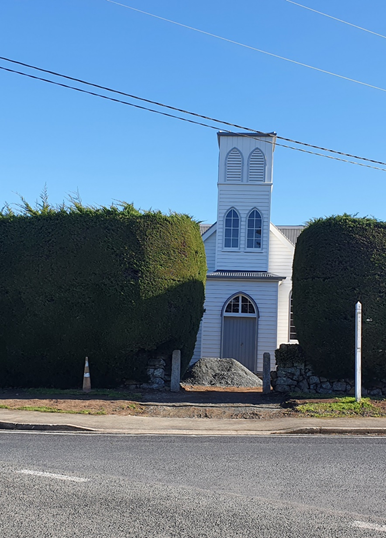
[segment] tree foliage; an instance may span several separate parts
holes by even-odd
[[[173,214],[166,216],[158,212],[139,212],[131,204],[123,203],[109,207],[85,207],[78,198],[72,198],[69,205],[51,207],[44,192],[36,207],[32,207],[23,199],[18,213],[6,206],[0,214],[0,386],[40,386],[73,387],[81,383],[85,356],[89,357],[94,387],[117,385],[128,379],[146,380],[146,366],[148,359],[161,354],[168,355],[175,349],[182,349],[182,371],[186,368],[191,358],[203,309],[206,260],[198,224],[186,215]]]
[[[294,319],[300,344],[304,351],[316,374],[331,378],[354,377],[355,324],[355,305],[358,300],[363,304],[363,334],[362,351],[363,375],[369,379],[386,378],[386,223],[369,218],[356,218],[349,215],[344,215],[314,220],[300,235],[296,247],[293,268],[293,299]]]

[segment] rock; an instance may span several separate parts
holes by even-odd
[[[164,369],[162,368],[158,368],[154,370],[153,375],[156,378],[164,378]]]
[[[276,386],[276,391],[279,392],[283,393],[290,392],[290,387],[287,385],[280,385]]]
[[[323,382],[321,385],[321,388],[326,389],[328,389],[330,392],[331,388],[331,384],[330,383],[326,381],[327,382]]]
[[[345,392],[346,390],[346,383],[345,383],[341,381],[335,381],[332,386],[332,390],[335,392]]]
[[[328,394],[332,392],[330,391],[332,390],[323,388],[320,386],[321,387],[317,389],[317,392],[321,394]]]
[[[319,384],[320,382],[320,378],[316,376],[311,375],[309,378],[309,383],[312,384]]]
[[[300,371],[299,368],[295,367],[288,367],[284,369],[287,374],[290,374],[299,375]]]
[[[370,390],[369,390],[368,394],[374,396],[382,395],[382,390],[377,388],[376,389]]]
[[[235,360],[226,358],[222,359],[216,358],[203,358],[198,361],[189,369],[184,378],[183,383],[192,385],[215,386],[253,387],[262,387],[263,384],[261,379],[246,368],[242,364]]]
[[[141,388],[146,389],[151,389],[156,390],[163,389],[164,387],[164,380],[160,378],[155,378],[149,383],[145,383],[141,385]]]
[[[308,392],[309,390],[309,385],[307,381],[308,380],[304,380],[299,383],[298,382],[298,387],[301,392]]]

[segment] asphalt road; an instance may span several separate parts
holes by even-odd
[[[0,538],[90,537],[135,538],[214,537],[228,538],[239,537],[295,538],[314,537],[386,537],[386,438],[328,437],[181,437],[12,433],[1,432],[0,437]]]

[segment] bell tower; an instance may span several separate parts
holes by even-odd
[[[216,270],[263,271],[268,271],[270,217],[273,170],[273,155],[276,139],[276,133],[238,133],[218,132],[219,154],[218,196],[217,215]]]

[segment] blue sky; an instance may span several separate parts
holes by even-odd
[[[385,116],[386,92],[366,87],[290,63],[162,21],[103,0],[2,0],[0,4],[0,55],[150,99],[263,131],[276,131],[278,135],[386,162]],[[51,202],[56,205],[78,190],[85,205],[108,205],[115,200],[132,201],[137,208],[186,213],[203,222],[213,223],[216,217],[218,149],[216,131],[136,109],[23,77],[0,70],[1,102],[0,157],[0,205],[19,202],[17,192],[33,204],[46,184]],[[285,57],[386,89],[386,40],[296,6],[284,0],[184,0],[120,0],[124,4]],[[277,224],[300,224],[315,217],[347,212],[386,220],[386,173],[277,147],[275,151],[272,221]],[[386,36],[386,0],[301,0],[304,5]],[[0,66],[15,67],[0,60]]]

